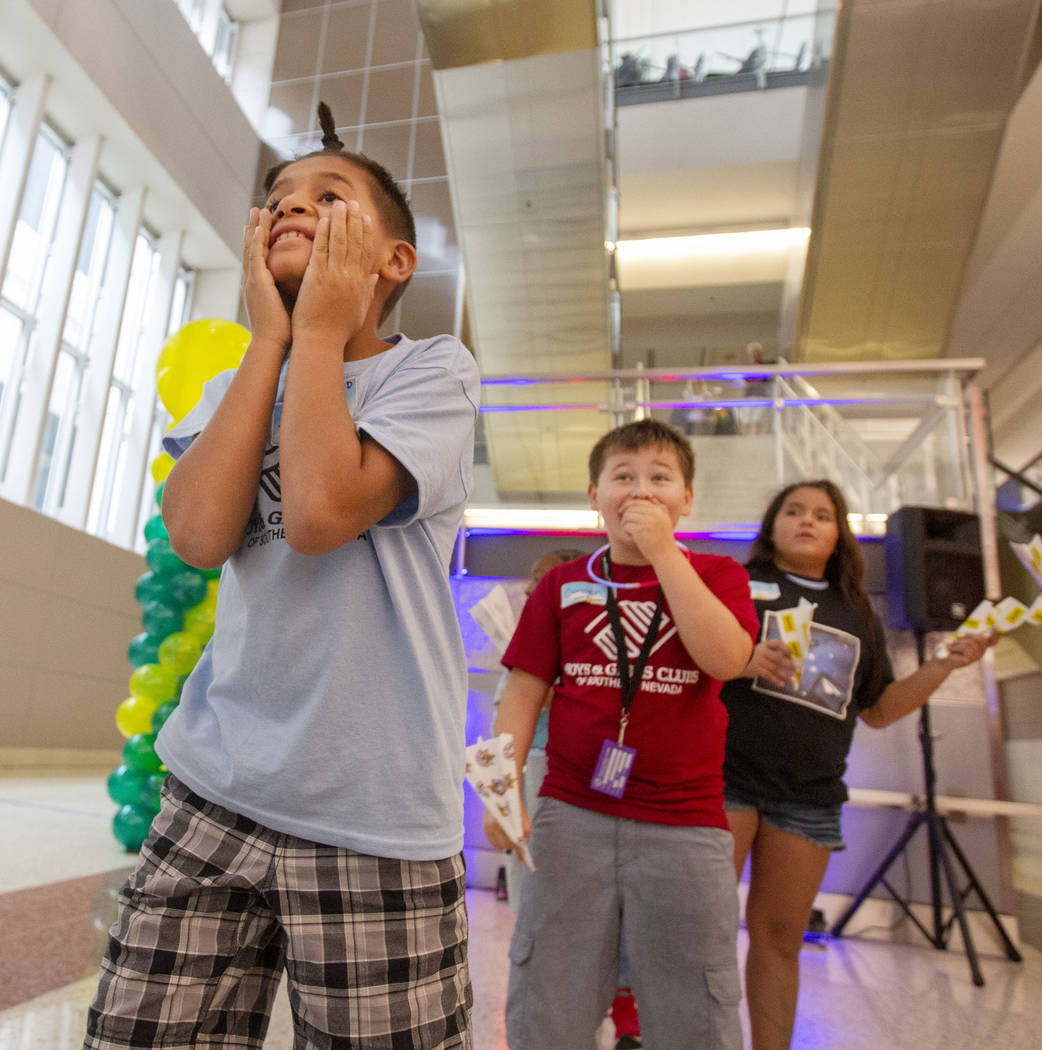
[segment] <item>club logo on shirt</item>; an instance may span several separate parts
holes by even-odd
[[[626,639],[627,655],[630,661],[635,661],[650,627],[656,603],[652,601],[621,600],[618,604],[620,618]],[[606,611],[602,611],[586,626],[585,631],[609,660],[616,661],[618,654],[614,634]],[[657,640],[650,652],[651,656],[676,633],[676,628],[665,611],[663,611]]]
[[[281,502],[281,491],[279,465],[277,462],[263,469],[260,474],[259,484],[262,491],[274,502]],[[267,455],[275,449],[269,449]]]

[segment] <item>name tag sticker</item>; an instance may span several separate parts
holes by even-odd
[[[590,784],[591,789],[604,793],[617,799],[622,799],[636,755],[636,749],[605,739]]]
[[[607,598],[607,589],[604,585],[595,583],[591,581],[574,581],[563,584],[561,590],[561,609],[567,608],[573,605],[585,603],[602,606],[606,604]]]
[[[780,599],[780,586],[776,583],[750,580],[750,587],[751,599],[759,601],[770,601]]]

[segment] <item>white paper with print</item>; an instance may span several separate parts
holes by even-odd
[[[519,860],[534,871],[535,867],[527,847],[523,842],[520,791],[512,734],[503,733],[489,740],[480,740],[466,748],[466,778],[513,843],[513,848]]]
[[[852,696],[860,654],[860,638],[845,632],[808,619],[805,652],[798,680],[795,676],[781,688],[763,677],[754,678],[752,690],[770,695],[813,709],[824,715],[841,720],[845,719]],[[764,614],[762,640],[784,640],[780,617],[784,611],[767,610]]]

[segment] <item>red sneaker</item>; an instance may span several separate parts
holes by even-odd
[[[636,1001],[629,987],[619,987],[616,992],[611,1009],[611,1017],[615,1026],[616,1040],[616,1050],[635,1050],[643,1045],[640,1040],[640,1027]]]

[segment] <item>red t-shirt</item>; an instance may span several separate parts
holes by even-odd
[[[605,739],[617,741],[622,707],[614,638],[606,607],[606,588],[588,577],[586,557],[549,569],[527,602],[502,662],[556,685],[549,722],[548,771],[540,793],[588,810],[653,823],[728,828],[722,805],[722,771],[728,713],[719,699],[721,682],[704,674],[691,659],[677,633],[668,604],[664,602],[658,635],[632,705],[624,743],[637,751],[623,798],[617,799],[588,787]],[[711,591],[726,605],[754,641],[758,635],[758,623],[745,570],[730,557],[686,552],[690,562]],[[659,589],[650,566],[612,565],[612,579],[618,582],[647,582],[647,586],[617,591],[619,613],[626,633],[631,672],[652,617]]]

